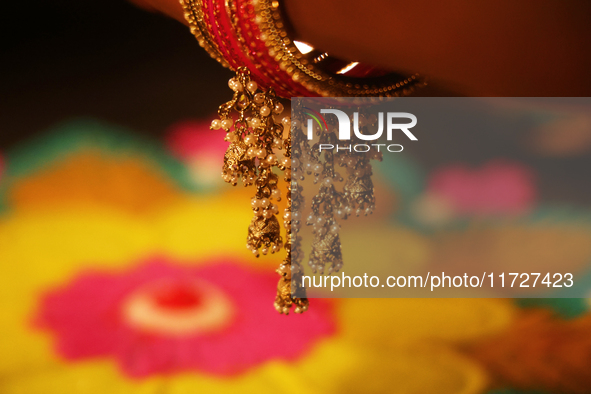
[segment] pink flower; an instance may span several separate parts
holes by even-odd
[[[186,120],[173,125],[167,131],[167,144],[169,148],[174,155],[181,159],[188,160],[196,156],[203,155],[209,155],[214,156],[220,160],[220,166],[223,161],[221,157],[227,148],[228,144],[224,139],[226,133],[222,130],[210,130],[210,120],[203,121],[201,120]]]
[[[224,140],[226,133],[222,130],[210,130],[210,120],[206,121],[184,121],[174,125],[168,129],[166,139],[169,150],[179,159],[184,162],[189,169],[195,182],[207,186],[212,186],[216,183],[221,183],[220,173],[223,163],[223,157],[229,143]]]
[[[502,161],[493,161],[480,168],[472,169],[462,165],[448,166],[434,172],[430,177],[427,184],[427,194],[446,200],[455,212],[462,215],[471,214],[517,214],[527,211],[534,205],[536,198],[536,189],[534,183],[534,176],[531,170],[521,164]]]
[[[213,261],[209,264],[194,267],[174,265],[163,259],[154,259],[138,266],[131,271],[118,273],[89,272],[76,278],[64,287],[50,291],[43,297],[36,322],[38,326],[53,332],[56,339],[57,352],[67,360],[76,360],[100,357],[113,357],[127,375],[134,377],[143,377],[159,373],[170,373],[194,370],[220,375],[235,374],[273,359],[296,359],[317,342],[335,331],[331,306],[319,300],[309,312],[300,316],[287,317],[277,314],[269,300],[275,290],[277,277],[273,274],[264,274],[230,261]]]

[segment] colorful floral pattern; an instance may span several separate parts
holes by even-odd
[[[481,218],[485,217],[490,218],[520,216],[530,213],[536,207],[537,193],[534,178],[533,171],[520,163],[499,160],[490,162],[479,168],[473,168],[460,164],[444,166],[436,169],[427,176],[424,192],[413,197],[409,205],[409,213],[412,221],[429,228],[443,227],[455,221],[476,217]]]
[[[80,276],[67,286],[50,292],[43,298],[38,317],[38,325],[56,334],[56,349],[65,359],[73,361],[106,356],[114,358],[126,374],[133,377],[146,377],[153,374],[192,371],[223,375],[239,373],[271,360],[291,360],[302,356],[318,341],[333,334],[335,329],[333,313],[326,302],[316,301],[314,310],[299,319],[287,319],[276,314],[272,308],[261,308],[267,296],[274,291],[276,275],[254,271],[227,260],[212,261],[198,267],[176,266],[163,259],[152,259],[124,273],[94,272]]]
[[[268,301],[275,289],[274,258],[256,260],[244,250],[243,224],[251,213],[242,191],[201,194],[189,192],[204,182],[190,182],[180,162],[139,139],[86,122],[69,125],[65,133],[7,153],[10,164],[1,193],[12,202],[0,219],[0,324],[0,393],[125,393],[150,394],[198,392],[243,393],[448,393],[477,394],[502,382],[518,382],[507,378],[519,365],[503,370],[515,348],[533,332],[532,342],[544,343],[550,330],[562,339],[565,332],[574,332],[584,340],[586,324],[553,322],[549,331],[540,324],[526,325],[528,312],[520,312],[509,300],[497,299],[358,299],[323,302],[313,298],[310,312],[301,316],[277,316]],[[514,261],[562,257],[567,266],[585,264],[590,227],[563,221],[507,221],[437,237],[405,225],[391,226],[391,234],[366,233],[368,238],[393,236],[398,263],[420,267],[438,259],[474,261],[495,258],[513,266]],[[530,171],[518,163],[489,164],[476,172],[463,166],[436,170],[432,178],[425,178],[421,171],[408,171],[398,180],[400,211],[404,214],[427,183],[427,195],[440,196],[463,218],[492,214],[526,214],[537,199]],[[169,150],[184,164],[204,150],[197,124],[171,128]],[[475,190],[482,187],[490,191],[507,183],[511,192],[493,201]],[[539,255],[536,245],[541,242],[573,247],[557,248],[554,256]],[[531,368],[553,372],[551,353]],[[480,359],[497,380],[491,382],[474,359]],[[560,349],[568,349],[586,341],[557,342]],[[223,141],[215,140],[210,149],[221,149]],[[459,353],[463,348],[472,350],[467,357]],[[523,389],[536,386],[524,379]],[[565,366],[577,361],[562,357]],[[486,243],[492,238],[503,242]],[[465,204],[459,211],[454,204]]]
[[[103,153],[93,150],[71,155],[68,160],[55,162],[46,166],[43,171],[15,181],[5,195],[8,205],[17,210],[35,209],[36,207],[61,206],[67,203],[80,206],[98,203],[124,209],[135,214],[144,214],[171,204],[183,197],[183,190],[170,179],[157,171],[146,161],[124,156],[107,156]],[[105,183],[112,187],[104,187]]]
[[[532,171],[520,164],[511,162],[493,161],[478,169],[473,169],[460,165],[450,166],[441,168],[431,174],[427,182],[427,193],[436,196],[449,202],[453,210],[460,215],[471,215],[518,214],[526,212],[532,208],[536,200],[536,189]]]
[[[166,143],[172,154],[186,165],[190,172],[193,180],[197,184],[209,188],[221,185],[223,183],[220,176],[220,169],[223,164],[223,156],[229,144],[224,140],[225,133],[218,131],[214,131],[210,130],[211,121],[198,120],[196,121],[186,120],[178,123],[170,127],[166,133]]]
[[[345,389],[351,392],[382,393],[432,392],[437,386],[439,393],[481,393],[487,383],[486,376],[476,364],[459,354],[453,347],[460,339],[473,340],[503,329],[510,320],[483,320],[471,312],[487,310],[486,316],[510,316],[511,303],[482,300],[470,305],[452,300],[442,300],[435,305],[418,302],[408,304],[407,300],[344,300],[336,302],[332,318],[337,330],[311,341],[299,341],[293,357],[275,356],[230,374],[194,369],[164,373],[148,373],[134,379],[123,369],[117,353],[96,351],[65,358],[60,343],[72,320],[71,314],[50,326],[41,319],[49,301],[62,299],[61,307],[49,310],[77,311],[78,297],[70,297],[75,287],[92,299],[103,297],[106,291],[100,286],[92,286],[99,296],[92,296],[86,286],[75,285],[85,278],[101,278],[129,283],[127,278],[144,271],[146,266],[138,265],[142,255],[160,252],[172,272],[201,272],[200,267],[218,272],[217,266],[232,262],[232,268],[223,270],[227,283],[247,282],[244,272],[269,279],[262,291],[272,295],[276,285],[271,267],[278,261],[253,260],[237,243],[243,237],[242,226],[224,218],[240,217],[240,209],[219,198],[187,200],[145,220],[141,217],[124,215],[110,207],[76,207],[61,211],[49,206],[46,211],[20,212],[0,221],[0,259],[5,262],[19,258],[20,265],[2,265],[0,306],[3,310],[4,335],[0,339],[0,350],[9,357],[0,358],[0,373],[7,378],[0,382],[0,391],[4,393],[88,392],[143,393],[177,393],[196,391],[223,393],[247,392],[266,393],[341,393]],[[252,308],[258,310],[254,318],[268,316],[292,325],[299,316],[277,316],[270,307],[267,296],[252,298]],[[196,299],[185,291],[159,293],[158,299],[166,305],[192,305]],[[391,319],[397,310],[413,311],[404,325]],[[223,356],[232,365],[242,365],[239,352],[230,351]],[[222,323],[213,326],[221,333],[240,321],[221,319]],[[153,288],[148,284],[126,294],[128,300]],[[94,337],[78,336],[80,349],[88,349]],[[222,248],[234,257],[220,260],[211,258]],[[207,237],[211,233],[218,234],[225,229],[227,238]],[[288,325],[284,331],[270,338],[282,337],[292,332]],[[90,307],[87,316],[100,317],[95,308]],[[148,322],[153,327],[153,320],[139,319],[139,324]],[[31,320],[36,320],[37,326],[30,327]],[[9,278],[20,277],[18,283]],[[165,346],[158,350],[167,354]],[[31,371],[23,377],[22,370]]]

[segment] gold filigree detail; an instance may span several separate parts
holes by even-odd
[[[281,227],[278,219],[279,209],[276,203],[281,200],[282,194],[278,186],[279,177],[272,169],[283,171],[284,180],[291,185],[291,138],[288,132],[286,137],[283,129],[291,126],[290,117],[285,117],[280,121],[275,120],[283,111],[283,105],[276,97],[272,89],[266,92],[260,91],[256,82],[251,80],[249,71],[242,66],[229,82],[229,86],[234,92],[233,98],[219,107],[218,113],[220,118],[212,121],[211,129],[226,131],[226,140],[231,142],[224,157],[222,176],[226,182],[236,186],[240,180],[246,186],[255,186],[255,194],[251,201],[254,216],[248,228],[247,247],[256,256],[279,252],[284,247],[281,232]],[[275,304],[275,308],[281,313],[288,314],[291,308],[295,306],[294,312],[300,313],[308,309],[308,300],[304,297],[292,298],[291,284],[297,285],[297,278],[303,271],[297,267],[295,276],[292,270],[291,229],[291,191],[288,187],[286,195],[288,205],[283,214],[283,222],[285,230],[287,255],[277,271],[280,276]],[[284,157],[280,160],[276,154],[282,150]],[[232,115],[233,111],[238,114],[235,119]]]

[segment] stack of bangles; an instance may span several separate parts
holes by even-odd
[[[241,67],[245,67],[250,71],[252,79],[265,89],[273,88],[278,96],[285,98],[317,96],[332,97],[357,97],[404,96],[409,94],[420,81],[417,75],[406,77],[354,62],[341,61],[304,43],[293,40],[290,27],[282,8],[282,2],[275,0],[181,0],[191,31],[196,37],[200,45],[215,59],[223,65],[235,71]]]
[[[278,312],[287,314],[293,305],[299,314],[308,308],[308,299],[292,294],[302,294],[297,281],[304,271],[300,264],[302,258],[297,233],[292,234],[291,205],[298,203],[291,184],[293,171],[298,171],[299,161],[291,159],[292,149],[300,149],[301,121],[287,117],[277,119],[285,109],[278,98],[305,97],[389,97],[406,96],[423,83],[418,75],[406,76],[358,63],[337,59],[307,43],[295,41],[280,0],[180,0],[187,21],[194,36],[211,57],[237,73],[228,83],[234,93],[231,100],[219,107],[219,118],[212,122],[211,129],[226,131],[226,139],[230,144],[226,153],[222,176],[225,181],[234,185],[241,181],[245,186],[255,185],[256,192],[251,202],[254,214],[248,230],[247,247],[254,255],[274,253],[285,247],[287,255],[277,271],[280,276],[275,306]],[[283,173],[286,184],[283,196],[280,189],[278,176],[272,171],[275,167]],[[280,201],[282,195],[287,201],[287,208],[281,214],[274,201]],[[277,216],[282,218],[285,235],[285,243],[281,235],[281,226]],[[333,219],[327,216],[325,221],[333,223]]]

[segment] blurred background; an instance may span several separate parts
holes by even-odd
[[[11,2],[5,6],[5,19],[2,25],[2,53],[0,143],[5,148],[66,118],[85,116],[95,117],[155,136],[161,136],[165,127],[182,118],[208,115],[216,111],[218,105],[227,99],[226,84],[231,72],[221,67],[201,49],[185,26],[162,15],[146,12],[125,1],[117,0],[79,2],[58,0],[54,1]],[[195,94],[207,91],[208,95]]]
[[[54,1],[12,2],[3,9],[0,88],[0,393],[236,393],[591,393],[591,318],[588,299],[380,299],[312,300],[310,310],[302,316],[279,316],[272,307],[281,255],[256,259],[243,247],[250,216],[250,191],[225,185],[218,176],[226,146],[221,135],[208,130],[212,115],[230,96],[226,81],[232,74],[207,56],[183,24],[140,10],[121,0]],[[399,248],[402,263],[422,265],[437,258],[473,260],[495,258],[509,261],[542,259],[563,260],[566,267],[588,264],[591,249],[588,167],[591,145],[591,125],[588,114],[577,109],[567,125],[544,117],[509,146],[490,134],[486,140],[474,140],[487,155],[463,154],[450,145],[447,156],[435,150],[382,163],[375,172],[393,198],[383,204],[381,214],[391,218],[389,238]],[[492,199],[481,190],[501,191],[502,199]],[[540,253],[539,245],[553,245],[554,254]],[[422,96],[451,94],[423,89]],[[437,147],[450,141],[442,137],[431,145]]]

